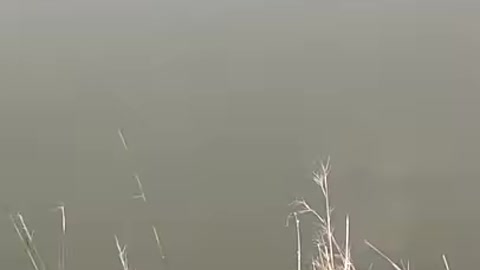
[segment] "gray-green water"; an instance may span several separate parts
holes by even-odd
[[[351,214],[355,253],[363,267],[373,260],[379,270],[383,262],[361,243],[365,237],[396,258],[409,258],[417,269],[440,269],[442,253],[448,253],[453,269],[468,269],[476,265],[480,236],[479,185],[480,127],[476,119],[480,112],[478,11],[473,1],[352,1],[287,0],[265,1],[218,1],[5,0],[0,3],[0,202],[4,210],[22,210],[35,230],[35,236],[41,252],[54,269],[59,217],[49,210],[59,201],[66,202],[68,219],[67,269],[119,269],[112,234],[118,234],[129,246],[132,264],[139,270],[161,268],[148,224],[153,220],[163,235],[172,270],[199,269],[260,269],[291,270],[294,266],[294,233],[284,226],[290,200],[303,196],[320,206],[310,176],[313,161],[329,153],[333,159],[332,194],[339,220],[345,212]],[[27,269],[29,265],[6,214],[0,221],[0,266],[6,269]],[[129,198],[137,191],[132,172],[138,170],[150,201],[149,210]],[[123,127],[130,146],[130,154],[125,153],[116,132]]]

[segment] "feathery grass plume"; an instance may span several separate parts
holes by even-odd
[[[347,214],[345,221],[345,244],[342,248],[334,235],[334,230],[332,224],[332,209],[330,205],[329,189],[328,184],[328,177],[331,171],[330,158],[329,156],[326,161],[321,163],[320,169],[313,172],[313,181],[319,186],[325,202],[325,216],[321,215],[315,210],[303,199],[296,199],[290,205],[294,207],[294,212],[288,215],[287,222],[292,218],[294,218],[298,226],[299,220],[297,215],[310,214],[314,216],[320,223],[314,239],[315,246],[317,251],[316,257],[312,258],[312,270],[355,270],[351,255],[350,238],[350,220]],[[410,270],[410,263],[402,261],[396,263],[389,257],[379,249],[365,239],[366,246],[368,246],[389,263],[396,270]],[[301,270],[299,262],[301,259],[300,241],[298,236],[300,232],[297,225],[297,270]],[[442,255],[443,263],[446,270],[450,270],[449,264],[445,255]],[[370,263],[369,270],[374,266]]]
[[[350,223],[348,215],[346,218],[346,233],[345,247],[343,249],[334,236],[332,222],[332,210],[330,203],[328,179],[331,169],[330,157],[328,157],[326,161],[321,163],[320,169],[313,172],[313,180],[316,185],[320,187],[321,192],[325,201],[325,216],[321,215],[315,210],[303,199],[297,199],[290,204],[295,208],[294,214],[312,214],[320,223],[314,239],[315,246],[317,250],[317,254],[312,260],[313,270],[354,270],[355,268],[352,262],[349,243],[350,233],[349,229]]]

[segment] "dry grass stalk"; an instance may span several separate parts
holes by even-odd
[[[350,246],[350,219],[346,215],[345,224],[345,244],[342,248],[334,235],[334,230],[332,224],[332,210],[330,204],[328,181],[328,177],[331,169],[330,162],[330,158],[325,162],[321,164],[321,170],[313,173],[313,180],[320,188],[325,201],[325,218],[315,210],[303,199],[298,199],[290,204],[296,209],[288,216],[287,225],[289,220],[294,219],[296,227],[296,240],[297,248],[296,250],[297,270],[302,270],[302,250],[300,220],[300,215],[305,214],[311,214],[318,220],[320,225],[315,238],[314,238],[317,251],[317,255],[312,258],[312,270],[355,270],[351,257]],[[39,253],[33,241],[33,232],[27,226],[22,213],[18,213],[9,216],[18,236],[24,245],[27,254],[34,270],[46,270],[46,266]],[[65,270],[65,262],[66,250],[65,246],[66,228],[66,218],[64,206],[62,202],[55,210],[61,212],[61,225],[60,254],[58,264],[58,270]],[[382,251],[369,242],[365,240],[365,244],[387,261],[396,270],[410,270],[410,264],[407,260],[406,264],[400,261],[400,265],[396,263]],[[114,235],[118,256],[123,270],[130,270],[127,254],[127,245],[121,245],[117,235]],[[166,266],[166,256],[156,227],[152,224],[152,228],[156,243],[162,259]],[[133,196],[134,199],[140,199],[147,204],[147,199],[140,178],[137,174],[133,174],[139,190],[139,194]],[[119,128],[118,132],[126,151],[128,151],[128,147],[123,133]],[[441,256],[446,270],[451,270],[445,254]],[[369,270],[374,266],[371,263]]]
[[[21,213],[17,213],[14,215],[10,215],[11,221],[16,231],[18,236],[24,245],[27,254],[34,270],[46,270],[46,266],[39,253],[35,245],[33,240],[33,236],[34,232],[30,230],[27,226],[24,218]]]
[[[317,252],[316,257],[312,258],[312,270],[356,270],[352,262],[350,242],[350,221],[347,215],[345,222],[345,246],[343,247],[337,242],[332,224],[332,210],[330,204],[328,177],[331,171],[330,158],[328,157],[326,161],[321,163],[320,170],[313,172],[313,181],[319,186],[325,201],[325,216],[321,215],[315,210],[303,199],[297,199],[290,204],[294,207],[294,212],[288,216],[287,221],[294,217],[297,226],[297,235],[300,231],[298,228],[299,224],[299,219],[297,215],[306,214],[311,214],[320,222],[314,241]],[[379,249],[369,242],[365,241],[368,246],[388,262],[396,270],[410,270],[410,264],[408,260],[405,264],[402,260],[399,265]],[[301,260],[301,250],[298,246],[297,249],[297,270],[301,270],[298,261]],[[442,255],[443,262],[446,270],[451,270],[445,255]],[[299,245],[299,237],[297,236],[297,246]],[[374,266],[371,263],[369,270]]]
[[[295,222],[296,234],[297,252],[296,250],[297,260],[297,270],[302,270],[301,265],[302,267],[302,247],[301,238],[300,225],[300,221],[296,212],[295,213],[294,211],[293,216]]]
[[[123,270],[129,270],[129,266],[127,254],[127,245],[121,245],[117,236],[115,234],[115,243],[117,248],[118,254],[119,259]]]
[[[147,201],[144,190],[143,189],[143,185],[140,180],[139,175],[136,173],[134,173],[134,177],[137,183],[138,191],[139,189],[139,194],[135,195],[133,195],[133,199],[139,199],[143,200],[146,204]]]
[[[151,224],[153,225],[151,225],[156,245],[160,255],[160,257],[165,266],[168,266],[167,261],[167,259],[164,247],[161,242],[161,238],[160,237],[157,229],[155,225]],[[136,172],[134,175],[135,180],[136,180],[139,191],[139,193],[138,194],[133,196],[133,199],[141,199],[146,205],[147,203],[147,198],[143,189],[143,185],[138,174]],[[145,206],[148,207],[148,205]]]
[[[446,270],[450,270],[449,264],[448,262],[445,254],[443,254],[442,257],[443,262],[446,269]]]
[[[313,181],[318,185],[325,200],[325,218],[315,210],[303,199],[294,201],[291,205],[295,207],[295,212],[289,216],[294,218],[298,214],[312,214],[321,223],[314,239],[314,240],[317,251],[317,255],[312,259],[312,263],[314,270],[353,270],[355,269],[352,262],[349,243],[350,239],[350,222],[348,216],[346,218],[346,232],[345,230],[346,237],[345,246],[343,249],[335,238],[332,223],[332,210],[330,204],[328,178],[331,170],[330,157],[324,163],[322,161],[320,170],[313,173]]]
[[[53,210],[61,212],[60,213],[61,217],[61,233],[59,243],[59,248],[58,269],[61,270],[65,270],[66,268],[65,264],[66,252],[66,247],[65,243],[66,235],[66,222],[65,207],[63,203],[62,202]]]
[[[156,245],[160,255],[162,261],[165,266],[168,267],[166,254],[165,251],[164,247],[161,242],[161,238],[160,237],[157,229],[155,225],[151,224],[153,225],[151,225]],[[145,204],[147,208],[148,206],[147,201],[147,197],[138,173],[134,173],[133,176],[136,182],[138,190],[138,193],[132,196],[133,199],[141,199]],[[128,151],[129,149],[126,138],[122,129],[118,129],[118,134],[120,138],[125,151]]]
[[[408,269],[409,267],[409,266],[405,269],[405,267],[401,267],[392,260],[392,259],[379,249],[368,241],[366,239],[365,241],[366,245],[368,246],[383,258],[388,262],[389,262],[394,269],[399,270],[404,270]]]
[[[345,224],[345,246],[344,251],[345,249],[344,265],[343,269],[346,270],[347,270],[351,269],[352,265],[351,259],[350,248],[350,222],[348,214],[346,217]]]
[[[129,150],[127,142],[122,129],[118,129],[117,132],[121,140],[123,146],[126,151],[128,151]]]
[[[165,264],[166,264],[167,260],[164,250],[162,243],[161,245],[161,240],[159,236],[158,232],[155,226],[153,225],[152,224],[152,228],[156,242],[157,246],[158,249],[161,257]]]

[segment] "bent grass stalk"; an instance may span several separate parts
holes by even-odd
[[[369,242],[370,241],[365,240],[365,244],[368,246],[379,255],[389,263],[394,269],[399,270],[405,270],[397,264],[388,256],[378,248]]]
[[[60,270],[64,270],[66,269],[65,265],[66,249],[65,241],[66,237],[66,223],[65,206],[63,202],[60,202],[58,206],[52,210],[60,212],[61,220],[61,231],[59,243],[59,249],[58,268]]]

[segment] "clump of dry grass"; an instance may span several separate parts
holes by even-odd
[[[311,258],[312,262],[312,270],[356,270],[351,256],[350,237],[350,222],[348,214],[345,218],[345,242],[342,247],[333,233],[332,218],[332,210],[329,194],[329,175],[331,171],[331,167],[330,156],[326,161],[321,163],[320,169],[313,172],[313,181],[318,186],[325,201],[325,214],[322,216],[303,199],[294,200],[291,204],[295,210],[288,216],[287,225],[292,218],[295,222],[296,240],[296,250],[297,270],[302,270],[302,251],[300,219],[298,216],[308,214],[313,215],[320,223],[319,229],[317,230],[314,238],[314,242],[316,254]],[[388,262],[396,270],[410,270],[410,265],[408,260],[406,264],[402,261],[398,264],[378,248],[366,240],[365,241],[366,245]],[[450,270],[449,264],[445,255],[443,253],[442,258],[446,270]]]
[[[322,194],[325,200],[325,216],[321,215],[304,200],[296,200],[291,203],[295,210],[292,214],[289,215],[289,221],[292,217],[295,221],[297,238],[297,270],[301,270],[301,262],[302,260],[301,247],[300,222],[299,215],[312,214],[320,223],[320,227],[317,231],[314,240],[316,254],[312,259],[312,266],[313,270],[355,270],[351,256],[349,243],[350,239],[349,224],[349,217],[347,216],[345,220],[346,225],[345,234],[346,234],[345,243],[343,247],[339,244],[333,232],[332,219],[332,209],[330,205],[328,178],[331,170],[330,157],[326,162],[322,162],[320,170],[313,172],[313,179],[317,186],[319,186]]]
[[[296,241],[296,270],[302,270],[302,251],[300,217],[308,214],[312,215],[318,220],[320,225],[313,240],[316,253],[312,258],[312,266],[311,270],[356,270],[352,260],[350,242],[350,221],[348,215],[345,218],[345,242],[341,245],[335,236],[332,221],[332,211],[329,193],[329,184],[328,180],[331,169],[330,157],[324,162],[322,162],[320,168],[313,173],[313,181],[318,186],[325,201],[325,214],[322,215],[310,206],[305,200],[301,199],[294,200],[291,204],[294,210],[288,217],[287,226],[292,219],[295,223]],[[18,213],[9,216],[17,234],[24,246],[33,270],[48,270],[35,245],[33,240],[34,232],[29,229],[22,214]],[[58,265],[58,270],[66,270],[65,262],[66,252],[65,240],[66,236],[66,223],[65,206],[61,202],[58,207],[54,209],[60,212],[61,218],[61,224]],[[121,244],[117,235],[114,235],[115,245],[118,253],[118,257],[123,270],[131,270],[127,254],[127,245]],[[380,256],[390,263],[395,270],[410,270],[410,265],[408,260],[406,264],[402,262],[396,263],[382,251],[368,241],[364,241],[368,246]],[[167,266],[166,261],[166,256],[156,227],[152,225],[153,236],[157,247],[160,253],[162,262]],[[136,181],[139,192],[135,195],[133,195],[133,199],[140,199],[147,205],[147,198],[144,191],[142,183],[138,174],[134,173],[134,178]],[[118,130],[125,151],[129,151],[126,141],[122,131]],[[450,270],[450,266],[445,255],[441,255],[446,270]]]
[[[30,262],[34,270],[48,270],[34,243],[33,238],[34,232],[29,229],[22,214],[18,212],[9,216],[19,238],[24,245],[25,250],[28,256]],[[51,210],[60,212],[61,222],[59,245],[58,266],[58,270],[66,270],[66,246],[65,242],[66,236],[66,225],[67,223],[64,204],[60,202],[57,207]],[[114,235],[115,245],[120,263],[123,270],[129,270],[131,269],[127,254],[127,244],[121,244],[117,235]],[[153,239],[160,255],[160,259],[166,269],[168,269],[167,259],[163,245],[157,228],[152,222],[151,226]],[[133,173],[133,177],[136,182],[138,190],[138,193],[132,196],[133,199],[139,199],[148,207],[147,197],[138,173]],[[128,145],[126,138],[122,129],[118,129],[117,133],[120,138],[123,148],[127,153],[131,151]]]

